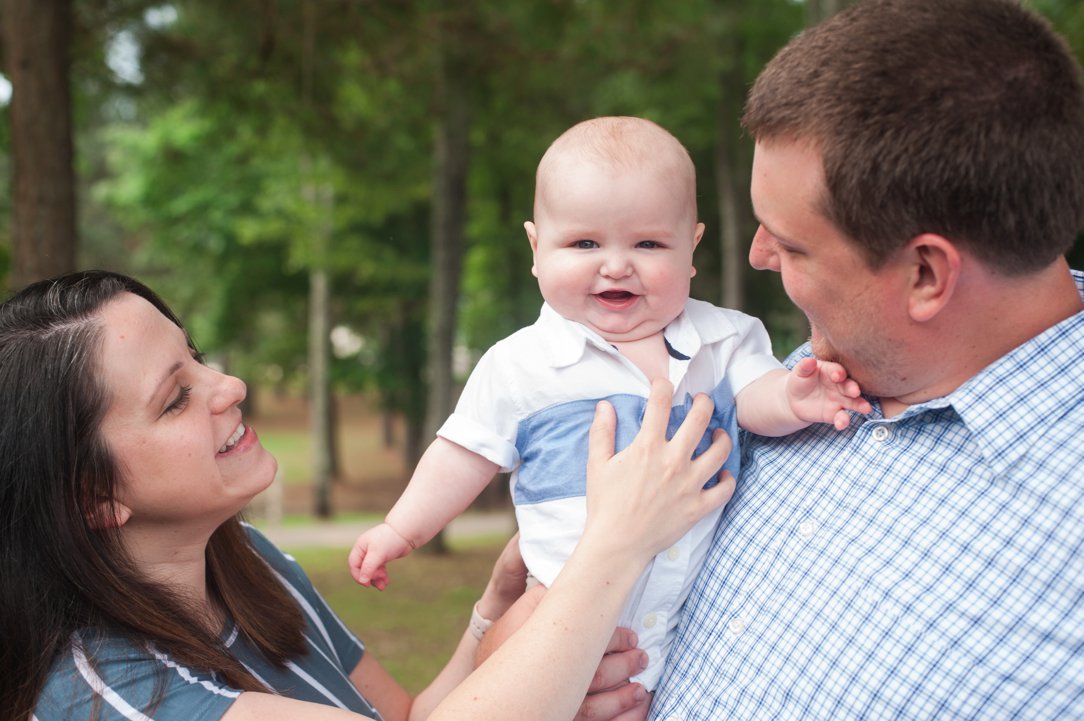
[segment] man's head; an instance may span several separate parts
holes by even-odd
[[[765,68],[750,93],[743,122],[759,144],[800,141],[822,154],[825,192],[820,201],[824,215],[860,247],[871,267],[877,267],[921,232],[943,235],[1005,275],[1025,274],[1048,266],[1067,252],[1084,221],[1084,90],[1079,63],[1046,21],[1011,0],[865,0],[795,38]]]
[[[694,273],[691,255],[704,230],[696,219],[695,170],[687,151],[672,135],[654,123],[640,118],[606,117],[581,122],[564,133],[549,148],[538,165],[533,221],[524,223],[534,255],[534,272],[545,300],[562,316],[584,324],[611,342],[635,341],[659,332],[680,313],[688,297],[690,279]]]

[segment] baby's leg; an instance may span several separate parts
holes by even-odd
[[[475,663],[476,667],[480,665],[506,641],[514,632],[520,628],[539,603],[546,589],[543,585],[537,584],[530,588],[488,629],[480,642],[475,654]]]

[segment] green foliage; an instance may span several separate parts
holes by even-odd
[[[166,5],[148,0],[76,0],[73,69],[82,205],[83,264],[121,268],[152,282],[181,311],[203,346],[248,377],[295,383],[305,378],[308,272],[318,267],[330,274],[333,321],[365,339],[362,351],[336,360],[332,373],[338,388],[380,388],[386,405],[417,417],[422,411],[434,117],[441,111],[435,85],[440,61],[455,64],[471,108],[471,157],[463,285],[459,311],[461,341],[474,355],[536,316],[540,300],[521,223],[531,215],[535,164],[550,141],[571,124],[598,114],[630,114],[650,117],[670,129],[688,147],[698,170],[700,215],[709,228],[698,252],[693,295],[715,301],[720,284],[719,218],[715,166],[722,136],[739,143],[732,161],[740,180],[748,173],[750,147],[736,128],[741,96],[764,63],[805,21],[803,4],[790,1],[686,0],[672,4],[638,0],[623,3],[406,0],[394,3],[352,0],[336,3],[290,0],[180,0]],[[747,270],[747,309],[765,319],[782,353],[805,333],[775,278]],[[1084,47],[1084,6],[1073,0],[1033,0],[1079,51]],[[129,83],[108,70],[108,47],[120,37],[137,44],[142,82]],[[10,188],[0,179],[0,274],[6,272]],[[755,224],[745,207],[739,220],[744,235],[751,237]],[[0,134],[0,169],[5,170],[7,141],[6,124]]]

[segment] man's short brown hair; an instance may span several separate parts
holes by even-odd
[[[864,0],[794,38],[764,69],[750,93],[742,123],[758,142],[787,141],[808,142],[823,154],[826,189],[822,212],[863,249],[871,266],[878,267],[914,236],[928,231],[948,237],[1005,274],[1023,274],[1043,268],[1068,251],[1084,221],[1084,85],[1080,66],[1069,48],[1044,19],[1011,0]]]

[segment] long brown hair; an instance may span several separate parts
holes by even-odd
[[[34,283],[0,305],[0,501],[0,673],[0,709],[4,718],[29,719],[54,660],[71,646],[75,632],[88,642],[98,634],[120,634],[138,643],[150,643],[183,664],[220,673],[231,685],[244,690],[267,690],[229,652],[218,636],[171,589],[148,581],[130,561],[115,530],[95,530],[88,525],[87,499],[114,499],[120,475],[99,430],[109,400],[99,378],[102,306],[124,292],[145,298],[179,328],[184,326],[153,291],[130,277],[104,271],[85,271]],[[253,549],[237,517],[219,527],[207,543],[208,583],[238,626],[268,658],[279,665],[306,652],[300,608]]]

